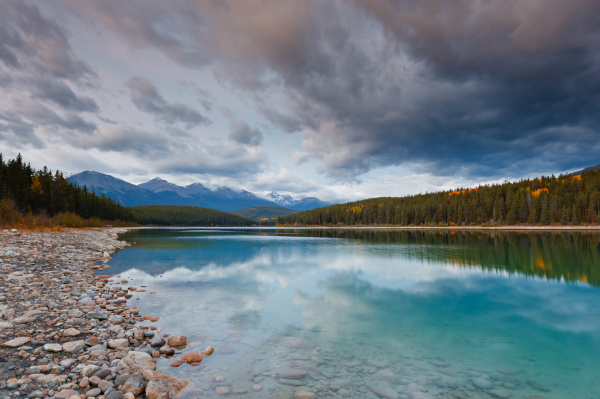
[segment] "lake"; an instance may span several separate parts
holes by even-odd
[[[200,351],[210,344],[216,351],[197,367],[168,368],[173,359],[158,359],[158,369],[192,381],[189,397],[216,398],[218,386],[248,398],[311,398],[310,393],[329,398],[596,398],[600,396],[600,234],[579,232],[420,231],[390,230],[190,229],[139,229],[120,236],[134,245],[116,253],[107,271],[131,281],[127,284],[146,289],[129,301],[130,307],[138,307],[142,313],[161,317],[154,325],[165,333],[186,335],[189,351]]]

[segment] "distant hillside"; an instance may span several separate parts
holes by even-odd
[[[584,169],[574,172],[570,173],[568,176],[580,175],[581,174],[585,172],[591,171],[600,170],[600,164],[597,165],[588,167]]]
[[[228,187],[219,187],[215,189],[211,189],[199,183],[190,184],[184,187],[169,182],[160,178],[156,178],[145,183],[135,185],[112,176],[92,171],[86,171],[72,175],[68,178],[70,182],[94,192],[99,195],[103,194],[122,205],[129,206],[152,205],[187,205],[215,209],[227,212],[253,207],[270,206],[277,205],[292,209],[301,210],[311,209],[330,204],[313,197],[296,200],[289,196],[285,196],[285,201],[290,203],[290,206],[275,203],[280,198],[278,193],[270,193],[276,197],[263,198],[244,190],[235,190]]]
[[[133,213],[134,219],[137,223],[144,225],[171,226],[250,226],[257,223],[253,220],[229,213],[224,212],[211,209],[189,206],[177,206],[152,205],[148,206],[140,206],[127,208]]]
[[[230,212],[230,213],[251,219],[256,220],[266,219],[270,219],[275,218],[279,216],[285,216],[293,214],[298,212],[297,210],[289,209],[276,206],[264,206],[262,207],[253,207],[235,211]]]
[[[460,189],[449,191],[396,198],[375,198],[316,209],[278,218],[278,223],[283,225],[302,226],[322,225],[333,226],[359,225],[438,226],[460,226],[483,225],[497,226],[508,225],[567,225],[600,224],[600,170],[591,169],[578,175],[562,175],[557,178],[553,176],[511,183]]]

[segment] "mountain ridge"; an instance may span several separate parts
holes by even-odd
[[[200,183],[193,183],[186,186],[180,186],[158,177],[136,185],[109,175],[94,171],[84,171],[71,175],[67,180],[81,187],[86,186],[88,190],[92,191],[99,195],[104,195],[111,198],[121,205],[128,206],[159,205],[189,205],[229,212],[252,207],[271,206],[283,207],[299,211],[308,210],[332,204],[314,197],[310,197],[297,200],[288,195],[283,196],[273,191],[271,194],[285,199],[286,207],[268,198],[263,198],[245,190],[235,190],[229,187],[223,186],[211,189]]]

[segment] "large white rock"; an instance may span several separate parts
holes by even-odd
[[[2,344],[4,346],[15,348],[20,346],[32,340],[28,337],[20,337],[8,341]]]
[[[121,349],[128,348],[129,346],[129,340],[125,338],[121,338],[123,339],[113,339],[108,341],[108,347],[112,349]]]
[[[44,350],[48,352],[61,352],[63,348],[62,349],[62,345],[54,343],[49,343],[44,345]]]
[[[69,342],[63,344],[63,349],[65,352],[72,353],[76,353],[80,351],[86,347],[85,343],[82,339],[77,341],[73,341]]]
[[[124,358],[120,360],[118,365],[121,367],[126,367],[130,369],[132,373],[140,372],[140,374],[144,370],[156,370],[156,365],[151,356],[144,352],[130,351]]]

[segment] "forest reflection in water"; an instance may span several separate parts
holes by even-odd
[[[390,251],[391,247],[406,260],[434,262],[468,268],[480,268],[486,271],[501,272],[568,282],[584,282],[600,287],[600,232],[558,231],[512,231],[418,230],[320,229],[315,230],[295,229],[244,229],[243,233],[253,236],[268,236],[346,239],[376,251]],[[134,231],[121,235],[125,241],[135,236],[136,248],[158,250],[202,250],[204,263],[208,263],[218,256],[220,264],[246,261],[257,255],[264,242],[250,241],[238,245],[235,252],[223,252],[221,247],[227,244],[220,240],[211,241],[197,239],[215,234],[217,230],[205,229],[147,229]],[[241,230],[218,229],[219,234],[237,236]],[[429,249],[435,245],[435,252]],[[175,239],[165,240],[168,236]]]

